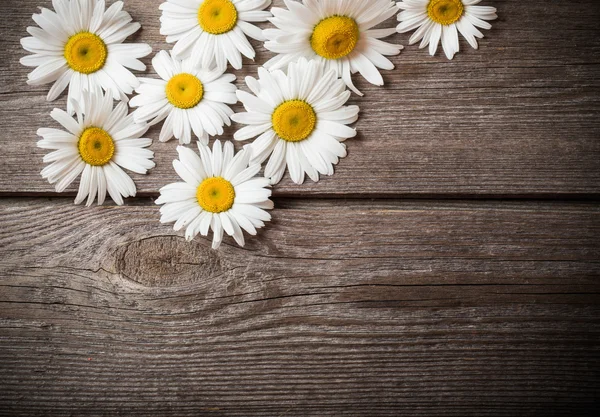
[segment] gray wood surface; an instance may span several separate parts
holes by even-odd
[[[44,152],[35,147],[37,127],[54,127],[49,110],[66,105],[64,97],[53,103],[44,102],[48,87],[26,86],[27,69],[17,62],[24,53],[18,43],[38,6],[50,7],[50,0],[0,0],[0,249],[0,416],[370,416],[592,416],[600,395],[600,35],[599,1],[484,0],[499,9],[500,18],[475,52],[461,41],[462,50],[452,62],[409,46],[394,60],[398,69],[384,73],[384,89],[357,82],[367,96],[351,100],[362,107],[358,138],[348,141],[349,156],[338,165],[335,176],[299,187],[285,180],[277,187],[272,223],[242,249],[228,237],[219,252],[210,250],[210,241],[202,237],[188,243],[168,225],[161,225],[154,201],[159,187],[176,179],[171,164],[177,143],[152,144],[158,166],[147,176],[133,175],[140,195],[123,206],[81,207],[72,205],[75,187],[60,196],[39,176]],[[132,40],[149,42],[155,51],[169,47],[158,33],[160,0],[125,0],[126,8],[144,27]],[[246,61],[237,78],[256,73],[257,65]],[[258,64],[272,55],[255,42]],[[397,34],[389,39],[406,45],[410,35]]]
[[[0,235],[0,312],[2,331],[0,342],[0,413],[7,415],[131,415],[222,416],[459,415],[578,415],[591,408],[600,391],[597,375],[600,343],[597,298],[599,290],[600,210],[595,204],[448,202],[348,202],[282,200],[267,231],[243,250],[228,240],[222,251],[210,251],[210,241],[203,239],[190,243],[157,223],[158,213],[150,200],[125,209],[110,207],[83,210],[62,199],[4,199],[0,203],[4,227]]]
[[[391,58],[398,68],[384,72],[385,88],[379,88],[358,82],[366,97],[351,99],[363,109],[357,127],[360,136],[348,142],[349,156],[340,163],[335,175],[315,185],[310,182],[300,188],[286,179],[274,192],[278,195],[297,195],[301,194],[394,196],[415,195],[554,195],[562,193],[586,195],[598,192],[600,181],[600,110],[599,37],[600,5],[596,0],[548,3],[544,0],[490,0],[500,11],[499,18],[483,40],[477,52],[461,41],[462,50],[452,62],[440,55],[433,58],[415,46],[405,48],[401,55]],[[29,69],[21,66],[17,59],[25,53],[18,44],[27,26],[32,24],[31,15],[39,4],[50,5],[50,0],[0,1],[0,44],[10,59],[0,59],[0,88],[2,123],[0,167],[0,193],[50,193],[54,189],[39,176],[44,151],[35,148],[38,126],[55,126],[48,113],[56,106],[65,107],[65,97],[50,104],[44,101],[48,86],[30,87],[24,83]],[[125,7],[144,28],[132,39],[151,43],[155,52],[169,47],[159,33],[159,1],[128,0]],[[157,167],[147,176],[133,176],[140,192],[151,194],[174,179],[171,162],[176,156],[175,141],[163,144],[157,142],[151,147],[156,153]],[[256,66],[246,59],[243,71],[236,72],[241,87],[245,75],[256,74]],[[273,56],[256,42],[258,64]],[[388,40],[407,45],[409,34],[395,34]],[[222,139],[231,139],[235,129],[229,129]],[[149,133],[158,139],[158,127]],[[25,160],[29,169],[21,169]]]

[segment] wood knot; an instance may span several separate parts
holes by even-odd
[[[172,236],[160,236],[136,241],[124,246],[118,251],[116,263],[117,272],[133,281],[148,287],[168,287],[192,283],[223,274],[223,266],[217,252],[198,242],[186,242],[183,238]]]

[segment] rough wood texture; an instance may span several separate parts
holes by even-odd
[[[599,192],[600,176],[600,111],[599,37],[600,3],[596,0],[550,2],[543,0],[488,0],[499,9],[499,19],[481,42],[480,51],[472,50],[465,42],[461,43],[462,52],[451,62],[439,54],[433,58],[415,46],[406,48],[400,56],[392,58],[398,68],[384,73],[386,87],[378,88],[359,82],[367,96],[351,100],[362,108],[362,116],[357,125],[360,135],[349,143],[349,156],[338,165],[336,175],[315,185],[311,183],[299,188],[286,180],[274,191],[280,195],[358,195],[385,196],[421,195],[516,195],[520,196],[570,194],[587,195]],[[0,193],[51,193],[54,189],[39,176],[44,152],[35,147],[38,126],[54,126],[49,114],[52,107],[65,107],[65,97],[53,103],[44,102],[48,87],[29,87],[24,83],[29,70],[19,64],[18,58],[25,54],[18,43],[38,5],[50,5],[48,0],[0,1],[0,41],[4,56],[0,63],[0,111],[2,118],[0,141],[3,151],[0,157]],[[125,7],[144,28],[133,39],[150,43],[156,51],[169,47],[159,33],[159,1],[128,0]],[[151,195],[174,178],[171,163],[175,156],[175,141],[164,144],[155,143],[157,167],[149,176],[134,176],[140,192]],[[256,65],[247,61],[244,70],[237,72],[240,83],[246,74],[256,75]],[[272,55],[255,42],[258,64]],[[407,45],[409,35],[396,34],[388,39]],[[148,136],[158,138],[158,129],[153,129]],[[232,128],[223,138],[231,138]]]
[[[348,201],[342,207],[328,200],[312,202],[280,201],[272,225],[244,250],[227,244],[221,252],[210,251],[207,239],[188,243],[158,222],[157,208],[149,201],[124,208],[110,207],[82,210],[63,200],[0,200],[3,227],[0,233],[0,374],[0,414],[7,415],[313,416],[376,415],[476,416],[579,415],[592,409],[600,390],[597,375],[600,343],[597,298],[600,287],[600,208],[591,204],[430,202],[417,203]]]
[[[0,9],[0,173],[0,416],[362,416],[592,416],[600,395],[600,142],[599,1],[485,0],[499,8],[500,18],[475,52],[462,43],[463,51],[451,62],[409,46],[395,61],[397,70],[383,73],[387,85],[380,89],[358,82],[367,97],[351,99],[362,107],[358,138],[349,142],[349,156],[339,164],[335,176],[300,188],[285,180],[278,188],[273,222],[243,249],[228,240],[219,251],[212,251],[206,238],[187,243],[167,225],[160,225],[158,209],[152,201],[159,187],[176,179],[171,167],[177,143],[153,144],[158,166],[147,176],[133,176],[142,198],[128,200],[126,207],[74,207],[71,197],[51,198],[54,189],[39,177],[43,152],[35,147],[38,126],[54,126],[48,114],[54,106],[64,107],[66,99],[45,103],[46,87],[27,87],[19,42],[38,5],[50,6],[50,0],[1,1]],[[126,7],[144,28],[133,40],[151,42],[155,52],[168,47],[158,32],[159,1],[126,0]],[[248,63],[237,77],[256,73],[256,64]],[[271,55],[256,43],[259,64]],[[394,35],[392,41],[406,44],[409,35]],[[401,200],[396,197],[427,197],[431,200]],[[515,197],[510,203],[497,197]]]

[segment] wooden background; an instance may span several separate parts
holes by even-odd
[[[169,226],[158,224],[157,189],[177,178],[171,167],[177,143],[153,143],[158,166],[147,176],[133,175],[140,195],[123,206],[83,207],[72,205],[76,186],[60,196],[40,176],[44,151],[35,148],[37,127],[57,127],[48,114],[53,107],[65,107],[65,96],[53,103],[44,102],[48,86],[28,87],[19,42],[38,5],[51,6],[50,0],[0,1],[0,202],[0,415],[5,416],[398,416],[573,416],[593,414],[600,392],[600,1],[486,0],[484,4],[497,6],[500,16],[476,52],[461,40],[462,52],[452,61],[409,46],[394,60],[397,70],[384,72],[385,88],[357,83],[367,96],[350,100],[361,107],[358,138],[347,141],[350,155],[338,165],[335,176],[298,187],[286,179],[275,190],[274,221],[243,249],[228,238],[220,251],[211,251],[209,240],[200,238],[189,244]],[[144,27],[132,40],[151,43],[155,52],[168,46],[159,32],[159,0],[126,0],[126,8]],[[256,72],[257,64],[247,61],[237,79]],[[258,64],[272,55],[255,42]],[[396,34],[389,40],[407,45],[409,35]],[[158,138],[158,127],[149,136]]]

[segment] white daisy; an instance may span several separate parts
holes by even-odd
[[[55,109],[51,112],[51,117],[63,126],[67,131],[50,128],[42,128],[36,133],[43,138],[37,144],[39,148],[55,150],[44,157],[44,163],[51,163],[41,171],[42,176],[55,186],[57,192],[62,192],[81,174],[79,190],[74,203],[79,205],[87,196],[87,207],[92,204],[97,195],[99,205],[103,204],[107,190],[115,203],[123,205],[123,197],[135,196],[136,188],[134,182],[120,167],[143,175],[156,164],[151,160],[155,153],[145,148],[151,145],[152,139],[140,138],[148,129],[147,123],[135,123],[131,114],[127,115],[127,104],[121,101],[113,110],[113,98],[98,88],[93,91],[83,93],[80,101],[74,101],[73,106],[77,116],[76,120],[63,110]]]
[[[230,116],[234,113],[227,104],[237,103],[236,88],[232,83],[236,77],[218,69],[208,70],[197,67],[191,58],[181,61],[171,56],[165,51],[161,51],[152,59],[152,65],[161,79],[140,78],[141,84],[135,91],[140,94],[132,98],[130,105],[138,108],[134,113],[135,121],[140,122],[150,121],[151,126],[165,119],[160,135],[160,141],[165,142],[175,136],[181,144],[190,144],[192,130],[203,144],[208,144],[209,136],[224,134],[223,125],[231,126]]]
[[[250,59],[254,59],[256,53],[246,37],[247,36],[260,41],[264,41],[261,29],[248,22],[263,22],[272,16],[270,12],[262,10],[271,5],[271,0],[168,0],[158,7],[162,10],[160,34],[167,36],[166,41],[170,43],[176,42],[173,51],[175,56],[179,58],[186,58],[192,56],[205,68],[212,68],[216,62],[218,68],[225,70],[228,62],[236,69],[242,69],[242,54]]]
[[[396,32],[394,28],[372,29],[397,13],[398,9],[393,0],[348,0],[344,1],[334,0],[304,0],[300,2],[284,0],[288,9],[272,8],[273,18],[269,20],[279,29],[267,29],[263,31],[268,40],[265,44],[266,48],[278,54],[264,65],[268,70],[285,69],[290,62],[296,62],[301,56],[310,59],[317,59],[325,63],[327,69],[334,69],[337,75],[342,78],[348,87],[357,94],[362,95],[353,84],[351,74],[358,72],[370,83],[379,86],[385,84],[378,69],[392,70],[394,66],[385,56],[397,55],[403,47],[379,40]]]
[[[83,90],[90,90],[100,85],[105,91],[109,91],[115,100],[127,100],[126,94],[131,94],[138,85],[138,80],[127,68],[143,71],[147,68],[138,58],[146,57],[151,51],[151,47],[145,43],[131,44],[123,44],[124,40],[140,28],[140,23],[131,23],[132,17],[123,10],[123,1],[118,1],[105,10],[105,0],[53,0],[54,11],[41,7],[41,14],[33,14],[33,19],[40,27],[28,27],[27,31],[33,36],[21,39],[22,48],[34,54],[22,58],[20,62],[25,66],[38,67],[28,75],[28,84],[35,85],[54,83],[47,96],[47,101],[54,101],[69,85],[67,105],[68,112],[73,115],[72,100],[81,102],[80,95]]]
[[[447,59],[452,59],[459,50],[458,32],[460,32],[463,36],[474,49],[478,48],[477,38],[485,37],[477,28],[490,29],[492,25],[485,21],[497,19],[496,8],[487,6],[474,6],[482,0],[405,0],[398,3],[398,7],[404,10],[397,16],[400,23],[397,27],[397,32],[402,33],[417,29],[408,41],[411,45],[421,40],[420,49],[429,45],[429,53],[433,56],[436,52],[440,39]]]
[[[214,143],[212,153],[209,147],[199,143],[200,158],[193,150],[178,146],[179,160],[173,160],[174,169],[184,182],[169,184],[160,190],[161,196],[156,200],[156,204],[164,204],[161,208],[161,223],[175,222],[174,230],[178,231],[186,227],[185,237],[189,242],[199,233],[204,236],[208,235],[209,227],[213,232],[212,248],[217,249],[223,240],[223,230],[241,246],[245,245],[242,229],[252,235],[257,235],[257,228],[264,227],[264,221],[270,221],[271,217],[265,210],[273,208],[273,202],[269,199],[271,192],[268,179],[256,176],[262,168],[257,163],[249,166],[250,154],[249,149],[244,149],[234,156],[234,148],[232,142],[225,142],[224,147],[219,140]]]
[[[359,106],[344,106],[351,94],[346,88],[344,82],[338,78],[334,69],[330,68],[326,71],[322,62],[313,60],[309,62],[302,58],[296,63],[290,63],[287,75],[279,70],[270,72],[261,67],[258,71],[259,80],[247,76],[246,82],[254,95],[238,90],[236,94],[248,112],[234,114],[231,119],[237,122],[249,125],[236,132],[234,136],[235,140],[245,140],[258,136],[252,144],[253,161],[260,163],[270,157],[265,169],[265,176],[271,179],[272,184],[279,183],[287,166],[292,180],[298,184],[303,184],[306,173],[316,183],[319,179],[319,173],[323,175],[333,175],[333,165],[339,163],[339,158],[346,157],[346,149],[343,141],[356,135],[356,130],[347,126],[358,119]]]

